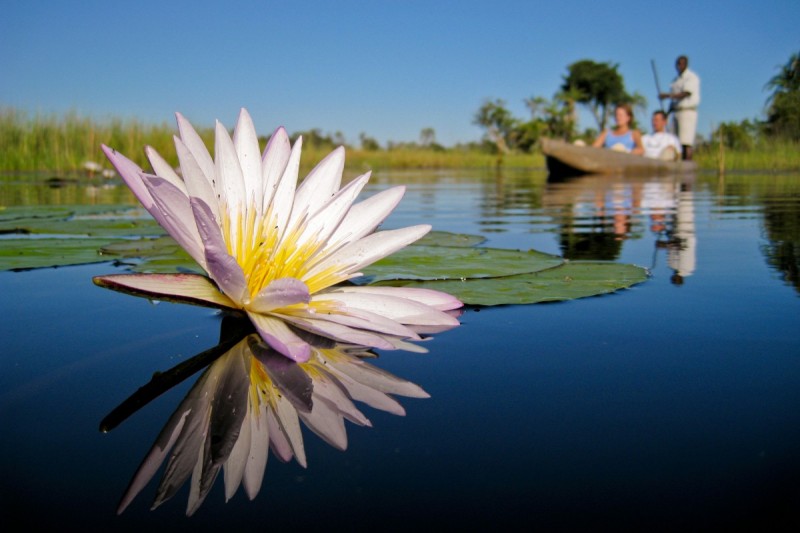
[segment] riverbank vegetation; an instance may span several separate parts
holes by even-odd
[[[58,174],[81,172],[100,172],[86,167],[87,163],[95,162],[110,170],[100,149],[100,143],[112,146],[133,159],[144,168],[149,168],[142,149],[144,145],[151,145],[171,163],[177,165],[173,139],[175,128],[169,124],[148,124],[135,120],[114,119],[98,121],[72,113],[64,115],[29,115],[13,109],[2,109],[0,113],[0,172],[48,171]],[[800,171],[800,142],[789,139],[770,137],[759,132],[752,122],[723,123],[716,130],[712,139],[699,143],[695,157],[702,169],[716,170],[722,163],[727,171],[753,170],[776,171]],[[353,172],[390,169],[493,168],[498,164],[498,154],[494,143],[484,141],[446,148],[433,142],[391,143],[383,147],[364,136],[360,146],[347,146],[347,168]],[[301,132],[304,136],[303,167],[310,168],[339,144],[336,138],[313,131]],[[534,141],[528,149],[512,148],[501,155],[504,168],[543,168],[546,164]],[[213,129],[198,129],[209,147],[213,148]],[[261,138],[262,147],[266,142],[267,138]]]
[[[538,147],[541,137],[591,140],[602,130],[615,103],[628,102],[644,117],[647,102],[640,94],[628,92],[616,64],[582,60],[569,65],[563,83],[551,100],[537,95],[524,101],[530,112],[529,118],[514,117],[502,99],[487,99],[473,116],[473,122],[484,130],[484,137],[479,141],[447,147],[437,143],[433,128],[422,128],[418,142],[389,142],[383,146],[363,132],[355,144],[347,144],[342,133],[326,134],[317,129],[292,134],[293,139],[303,134],[304,144],[302,165],[308,169],[338,145],[347,146],[347,168],[355,173],[370,169],[492,168],[501,165],[507,168],[543,168],[545,163]],[[170,123],[149,124],[133,119],[112,118],[100,121],[73,112],[62,115],[30,115],[14,108],[0,108],[0,171],[101,172],[92,162],[110,170],[100,150],[100,144],[107,144],[132,158],[145,169],[149,167],[142,149],[143,145],[151,145],[172,164],[177,165],[173,137],[176,129]],[[800,54],[796,53],[765,86],[771,93],[767,100],[766,118],[719,124],[707,139],[698,139],[694,157],[702,169],[733,171],[751,170],[770,171],[800,171]],[[597,124],[580,132],[577,128],[577,106],[585,106],[595,118]],[[213,147],[214,129],[208,127],[197,130],[208,146]],[[646,130],[648,125],[640,122],[639,127]]]

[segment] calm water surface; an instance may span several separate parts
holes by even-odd
[[[541,172],[511,172],[499,176],[451,172],[376,173],[367,193],[406,182],[408,193],[385,227],[426,222],[441,230],[484,235],[487,246],[541,250],[574,259],[603,259],[637,264],[651,268],[652,279],[618,294],[557,304],[466,309],[460,328],[435,336],[426,355],[383,351],[375,364],[424,387],[431,399],[400,399],[408,414],[402,418],[363,407],[374,427],[348,425],[349,449],[342,453],[306,432],[307,469],[270,458],[261,494],[251,503],[241,491],[226,505],[221,478],[195,517],[184,517],[187,489],[153,512],[149,510],[156,479],[120,517],[114,510],[132,475],[165,422],[191,386],[194,377],[168,391],[108,434],[97,429],[104,416],[154,375],[214,345],[219,337],[220,316],[204,308],[151,302],[94,287],[91,276],[118,271],[111,263],[0,274],[1,303],[0,404],[2,477],[0,499],[4,522],[21,520],[26,529],[62,529],[66,524],[82,530],[180,530],[300,528],[396,529],[444,526],[499,526],[521,523],[546,530],[632,526],[644,530],[770,525],[790,528],[800,525],[800,280],[800,176],[699,176],[689,180],[585,177],[549,185]],[[118,183],[98,188],[83,182],[59,188],[23,186],[24,179],[7,179],[1,188],[3,205],[88,202],[127,203],[132,198]]]

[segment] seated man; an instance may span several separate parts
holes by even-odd
[[[652,123],[653,133],[642,135],[642,144],[644,148],[644,155],[651,158],[674,161],[678,159],[681,153],[682,147],[678,138],[673,134],[666,131],[667,117],[665,112],[660,110],[653,113],[652,118]]]

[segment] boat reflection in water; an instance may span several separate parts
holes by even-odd
[[[344,420],[363,426],[372,425],[353,401],[397,415],[405,415],[405,410],[391,395],[425,398],[429,395],[418,386],[367,363],[375,354],[362,347],[342,344],[318,337],[308,339],[313,347],[311,360],[299,365],[276,352],[237,319],[233,327],[223,325],[223,339],[219,345],[164,373],[156,376],[103,420],[101,431],[112,429],[150,400],[211,362],[166,424],[135,474],[117,509],[120,514],[150,481],[166,459],[167,463],[153,503],[153,509],[171,498],[191,475],[187,515],[191,515],[200,507],[219,473],[223,471],[226,501],[234,495],[240,485],[251,500],[261,488],[269,449],[281,461],[288,462],[293,458],[305,468],[306,462],[301,423],[334,447],[343,450],[348,446]]]
[[[695,272],[697,242],[695,224],[694,176],[671,177],[667,176],[631,177],[600,175],[586,175],[555,183],[548,183],[543,199],[544,206],[558,212],[560,252],[565,258],[575,260],[620,260],[623,242],[628,239],[654,238],[655,248],[651,268],[655,266],[660,250],[666,250],[667,263],[672,271],[671,282],[678,285]]]

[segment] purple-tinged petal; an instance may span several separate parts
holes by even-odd
[[[143,182],[142,177],[143,172],[140,167],[120,153],[113,149],[105,145],[101,145],[103,152],[142,205],[153,215],[152,211],[154,204],[150,192]]]
[[[184,193],[168,181],[160,177],[144,174],[143,181],[150,193],[153,203],[153,207],[150,211],[153,217],[202,268],[206,269],[206,259],[202,241],[194,220],[194,216],[188,199]]]
[[[268,343],[271,347],[285,356],[297,362],[306,362],[310,358],[311,350],[307,342],[299,337],[288,327],[286,323],[273,317],[252,312],[248,312],[251,321],[264,341]]]
[[[248,308],[253,311],[259,313],[265,313],[269,311],[299,303],[309,303],[310,297],[308,286],[301,281],[295,278],[282,278],[272,282],[260,291],[252,300]]]
[[[200,236],[205,246],[205,254],[208,273],[224,293],[240,306],[249,295],[246,281],[241,267],[233,257],[229,254],[221,233],[214,219],[213,214],[207,204],[198,198],[192,198],[190,201]]]
[[[98,286],[149,298],[167,301],[174,301],[221,308],[237,308],[236,304],[219,290],[207,277],[195,274],[119,274],[117,275],[98,276],[92,279]]]

